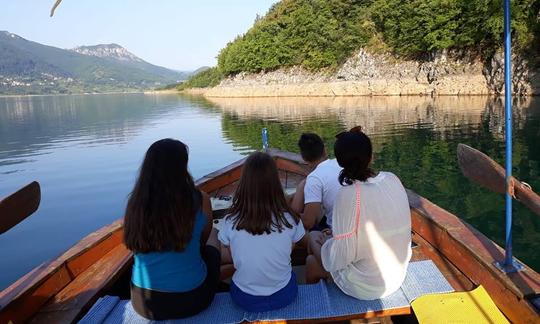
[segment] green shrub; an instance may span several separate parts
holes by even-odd
[[[189,88],[199,88],[212,87],[218,85],[223,78],[223,74],[219,70],[217,67],[213,67],[204,70],[190,77],[187,81],[177,86],[177,90],[183,90]]]

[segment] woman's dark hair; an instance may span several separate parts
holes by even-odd
[[[142,253],[173,250],[182,251],[191,239],[195,220],[195,215],[200,206],[200,193],[195,187],[194,182],[188,170],[188,147],[180,141],[171,139],[162,139],[152,144],[148,150],[140,169],[140,173],[133,190],[129,196],[124,219],[124,241],[127,248],[136,253]]]
[[[324,143],[318,135],[314,133],[303,133],[300,138],[298,142],[298,147],[299,145],[301,155],[304,160],[308,162],[313,162],[319,159],[323,156],[324,152]]]
[[[343,169],[340,173],[339,178],[340,185],[351,185],[356,180],[365,181],[376,174],[369,166],[372,158],[372,144],[368,136],[363,133],[360,126],[356,126],[349,131],[340,133],[336,137],[337,139],[334,145],[334,153],[338,163]]]
[[[287,220],[284,214],[286,211],[291,215],[295,223],[298,224],[299,218],[290,208],[285,197],[279,178],[276,164],[271,156],[265,153],[259,152],[255,152],[248,157],[243,167],[242,175],[229,212],[234,225],[237,230],[245,230],[249,233],[254,235],[269,234],[274,231],[281,232],[285,227],[292,228],[292,225]]]

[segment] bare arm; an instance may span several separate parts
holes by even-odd
[[[296,189],[296,191],[290,203],[291,209],[297,213],[300,214],[303,212],[304,208],[304,189],[306,180],[304,178],[298,185]]]
[[[309,230],[313,228],[317,223],[317,222],[321,217],[321,203],[319,202],[312,202],[314,203],[309,203],[305,204],[304,211],[305,212],[301,215],[302,221],[306,230]]]
[[[293,249],[295,245],[303,248],[307,248],[308,244],[308,233],[305,233],[307,234],[303,236],[301,240],[293,244]]]
[[[201,236],[201,244],[204,245],[206,244],[212,230],[213,226],[213,216],[211,204],[209,196],[205,193],[206,192],[201,191],[202,197],[202,209],[203,213],[207,218],[207,222]]]
[[[226,246],[222,244],[221,245],[221,264],[231,264],[233,263],[232,254],[230,248],[230,246]]]

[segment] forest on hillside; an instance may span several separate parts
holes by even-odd
[[[198,78],[195,87],[215,85],[220,78],[242,72],[268,71],[290,66],[301,66],[312,71],[336,68],[361,47],[377,52],[391,53],[397,57],[422,60],[439,51],[446,50],[474,55],[488,60],[502,46],[503,18],[502,1],[498,0],[282,0],[271,7],[265,16],[257,18],[249,30],[229,43],[219,53],[217,66]],[[539,56],[540,42],[540,0],[513,0],[512,5],[512,31],[514,51],[532,58]]]

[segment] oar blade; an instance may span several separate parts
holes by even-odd
[[[39,182],[34,181],[21,189],[2,200],[0,200],[0,234],[4,233],[25,219],[36,211],[39,206],[41,198],[41,192]]]
[[[458,158],[458,163],[462,172],[466,177],[479,184],[497,193],[504,194],[506,190],[505,170],[488,156],[480,151],[464,144],[458,144],[457,152]],[[512,178],[514,198],[515,198],[537,214],[540,215],[540,195],[536,194],[531,188],[526,186],[513,177]]]
[[[462,172],[466,177],[479,184],[497,193],[505,193],[506,188],[505,181],[505,170],[488,156],[480,151],[473,148],[467,145],[459,143],[457,149],[458,164]]]

